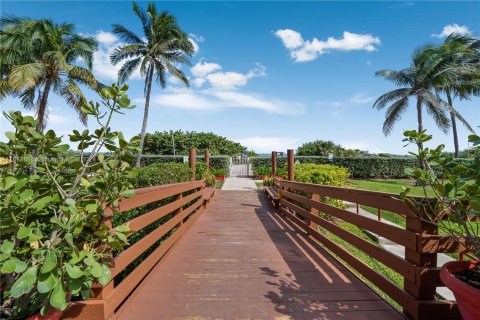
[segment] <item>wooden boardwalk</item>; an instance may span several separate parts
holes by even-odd
[[[306,236],[298,234],[284,222],[260,191],[220,191],[207,209],[150,273],[115,315],[117,319],[133,320],[138,319],[272,319],[404,319],[401,315],[344,267]]]

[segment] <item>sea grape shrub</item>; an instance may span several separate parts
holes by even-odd
[[[95,281],[105,286],[111,279],[111,253],[113,249],[121,250],[127,242],[128,225],[120,225],[112,229],[103,223],[107,211],[116,212],[121,198],[134,195],[130,181],[132,172],[128,163],[137,150],[138,136],[126,141],[121,132],[111,130],[109,126],[113,115],[133,108],[126,93],[128,87],[113,85],[100,90],[101,102],[84,104],[81,111],[98,122],[99,128],[93,131],[85,130],[81,132],[74,130],[69,137],[71,142],[77,144],[77,150],[73,151],[53,130],[36,132],[36,120],[17,111],[4,114],[14,128],[14,132],[5,132],[8,142],[0,142],[0,210],[1,214],[0,239],[0,270],[2,274],[3,300],[0,318],[22,319],[39,311],[43,316],[53,308],[63,310],[68,306],[69,296],[73,299],[88,299],[92,294],[91,288]],[[103,149],[108,149],[108,155],[100,153]]]
[[[414,130],[404,132],[405,142],[419,146],[417,153],[410,153],[424,163],[424,169],[416,168],[407,168],[406,172],[425,188],[430,187],[434,193],[434,198],[418,200],[409,196],[410,188],[405,188],[400,195],[413,212],[423,218],[436,224],[440,230],[460,241],[469,245],[476,257],[480,259],[480,232],[478,220],[480,216],[480,153],[476,152],[476,155],[470,163],[459,163],[453,160],[452,156],[443,152],[445,146],[442,144],[433,149],[421,147],[426,143],[431,140],[432,136],[427,134],[425,130],[418,132]],[[480,150],[480,137],[476,135],[469,135],[469,141],[475,149]]]

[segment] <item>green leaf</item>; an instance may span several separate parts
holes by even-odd
[[[74,278],[68,279],[68,282],[67,287],[69,292],[73,295],[75,295],[79,293],[82,288],[83,280],[82,276],[81,278],[73,279]]]
[[[127,226],[129,225],[124,224],[122,225],[120,225],[114,228],[115,230],[115,231],[123,233],[129,232],[132,230]]]
[[[135,191],[133,190],[125,190],[121,192],[120,195],[124,197],[133,197],[135,195]]]
[[[102,267],[99,263],[95,262],[91,264],[91,270],[92,276],[96,277],[94,278],[99,278],[102,272]]]
[[[73,265],[73,266],[69,264],[65,264],[65,268],[69,276],[74,279],[79,278],[84,275],[83,271],[77,266]]]
[[[51,306],[55,308],[60,310],[64,310],[68,306],[66,294],[62,284],[61,281],[58,281],[50,296],[50,302]]]
[[[54,251],[53,250],[49,250],[46,255],[45,258],[45,259],[40,271],[42,273],[46,273],[52,270],[57,264],[57,257]]]
[[[14,185],[17,181],[17,179],[15,177],[11,176],[6,176],[3,180],[2,186],[1,187],[3,191],[7,190]]]
[[[5,240],[0,248],[1,252],[4,253],[9,253],[13,250],[14,246],[14,244],[8,240]]]
[[[102,285],[106,285],[111,279],[111,274],[109,269],[106,265],[102,265],[101,269],[101,273],[98,279],[100,284]]]
[[[24,262],[17,259],[11,259],[6,261],[5,261],[2,266],[1,271],[3,273],[11,273],[13,272],[18,273],[22,273],[27,268],[27,264]]]
[[[44,197],[43,197],[34,202],[31,206],[33,208],[39,210],[44,208],[47,203],[51,202],[52,198],[51,196],[46,196]]]
[[[66,236],[64,237],[67,242],[70,246],[74,247],[73,238],[73,237],[72,233],[68,233],[64,235]]]
[[[58,281],[56,277],[51,273],[47,273],[43,274],[39,274],[38,280],[37,289],[39,293],[45,293],[49,292],[54,289]]]
[[[69,198],[65,200],[65,203],[70,206],[74,206],[76,204],[74,199],[70,198]]]
[[[14,298],[18,298],[24,294],[25,294],[31,291],[37,279],[37,266],[33,266],[29,268],[16,280],[11,289],[11,296]]]
[[[18,231],[17,234],[17,238],[19,239],[23,239],[29,237],[31,233],[31,229],[30,228],[25,226],[21,226]]]

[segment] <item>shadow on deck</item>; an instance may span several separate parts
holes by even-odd
[[[294,231],[275,211],[261,192],[253,191],[221,191],[208,208],[150,273],[114,316],[119,319],[404,319],[399,313],[311,239]]]

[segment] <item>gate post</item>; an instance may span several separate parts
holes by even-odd
[[[272,151],[271,160],[271,165],[272,171],[271,169],[272,174],[272,178],[274,178],[276,176],[277,170],[276,166],[277,162],[277,153],[276,151]]]
[[[189,153],[189,166],[192,172],[191,174],[192,174],[191,180],[194,181],[195,181],[195,177],[196,161],[196,152],[195,148],[190,148]]]
[[[287,152],[287,156],[288,174],[288,180],[290,181],[294,181],[294,169],[295,171],[294,165],[295,167],[294,160],[294,150],[292,149],[288,149]]]

